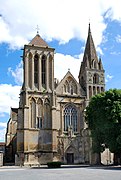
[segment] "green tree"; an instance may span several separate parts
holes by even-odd
[[[91,131],[92,141],[93,142],[92,144],[93,152],[98,154],[100,157],[100,151],[101,153],[104,149],[104,143],[110,150],[110,151],[114,153],[115,154],[114,159],[114,164],[121,163],[121,90],[113,89],[110,90],[92,97],[90,101],[89,105],[86,109],[86,120]],[[98,164],[99,163],[101,158],[98,158],[99,160]]]

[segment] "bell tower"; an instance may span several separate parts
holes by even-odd
[[[54,79],[54,65],[53,61],[54,53],[54,49],[49,47],[47,43],[41,38],[39,34],[37,34],[32,40],[29,44],[24,46],[24,53],[23,57],[24,69],[24,77],[23,90],[33,91],[34,90],[41,92],[45,91],[50,92],[52,92],[54,88],[54,83],[53,85]]]
[[[105,91],[105,74],[104,76],[105,71],[104,71],[101,59],[102,58],[98,59],[95,47],[92,36],[91,31],[90,25],[89,23],[88,35],[86,44],[84,53],[83,60],[81,64],[79,75],[79,82],[81,86],[85,92],[86,93],[87,101],[91,98],[91,96],[95,95],[104,91]]]
[[[38,164],[40,160],[40,153],[44,152],[49,151],[48,155],[48,159],[51,161],[53,151],[52,146],[53,148],[53,126],[52,128],[53,122],[52,123],[53,115],[53,111],[52,107],[54,106],[54,68],[54,49],[48,46],[48,44],[42,39],[38,33],[34,38],[33,38],[29,44],[24,46],[23,53],[23,65],[24,77],[23,84],[20,95],[20,99],[18,111],[17,137],[17,151],[19,158],[24,157],[22,162],[24,165],[33,163]]]

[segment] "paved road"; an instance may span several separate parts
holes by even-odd
[[[36,168],[32,168],[8,167],[0,167],[0,180],[121,180],[121,167],[101,168],[97,167],[83,167],[79,166],[75,167],[70,167],[66,166],[68,167],[63,167],[59,169],[48,169],[44,167]]]

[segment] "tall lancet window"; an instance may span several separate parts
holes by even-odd
[[[52,124],[51,119],[51,112],[50,103],[48,99],[46,99],[44,105],[44,128],[51,128]]]
[[[32,97],[31,106],[31,128],[36,128],[36,103],[34,99]]]
[[[38,66],[39,58],[37,54],[34,56],[34,83],[36,87],[38,84]]]
[[[42,120],[43,116],[43,104],[41,99],[39,99],[37,103],[37,108],[38,106],[37,111],[38,109],[37,116],[37,128],[42,128],[43,124]]]
[[[93,79],[93,84],[99,84],[99,75],[98,74],[94,74]]]
[[[77,132],[77,110],[74,106],[70,105],[69,105],[65,107],[64,112],[64,131],[67,131],[68,129],[69,128],[73,128],[71,129],[75,132]]]
[[[29,60],[28,73],[29,71],[28,75],[29,83],[29,87],[32,88],[32,55],[33,54],[29,53]]]
[[[44,54],[42,57],[41,63],[42,62],[41,66],[42,70],[41,69],[42,75],[42,85],[45,89],[46,87],[46,56]]]

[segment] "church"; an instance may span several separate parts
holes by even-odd
[[[85,109],[88,104],[91,97],[92,96],[105,91],[105,72],[100,58],[98,58],[92,36],[91,29],[89,24],[87,40],[86,43],[82,62],[80,62],[80,69],[77,81],[69,69],[60,82],[54,77],[54,55],[55,49],[49,46],[41,37],[38,33],[31,41],[28,45],[24,45],[23,54],[23,63],[24,79],[20,94],[19,108],[11,108],[11,115],[7,125],[6,142],[7,151],[10,153],[10,148],[12,153],[13,159],[17,165],[23,164],[24,166],[45,164],[52,161],[60,161],[66,164],[76,164],[80,163],[87,164],[85,163],[91,164],[94,158],[92,158],[90,133],[84,117]]]

